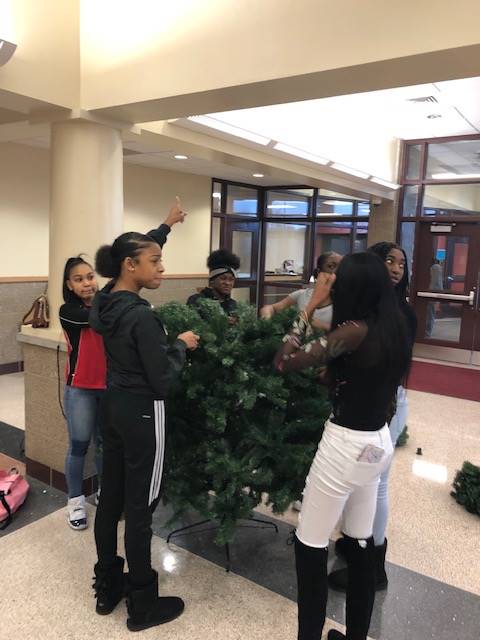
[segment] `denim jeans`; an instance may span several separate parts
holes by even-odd
[[[379,546],[384,544],[389,510],[388,483],[393,457],[389,464],[382,474],[380,480],[377,497],[377,504],[373,529],[374,543]],[[398,386],[397,397],[396,411],[389,425],[392,444],[395,447],[397,441],[405,426],[407,417],[408,408],[406,392],[403,386]]]
[[[65,465],[65,472],[69,499],[83,494],[82,486],[85,458],[91,439],[95,447],[95,460],[98,476],[102,474],[101,433],[104,391],[78,388],[66,385],[64,399],[64,406],[67,422],[69,440]]]
[[[296,536],[306,546],[323,548],[328,546],[329,537],[343,513],[343,531],[352,538],[365,539],[371,538],[377,500],[377,493],[380,476],[390,462],[393,451],[390,433],[386,425],[377,431],[361,431],[349,429],[335,424],[328,419],[316,455],[309,472],[306,482]],[[358,460],[367,445],[372,445],[384,451],[380,459],[370,462]]]

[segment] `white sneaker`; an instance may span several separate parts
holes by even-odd
[[[70,527],[75,530],[82,530],[87,528],[87,517],[85,507],[85,495],[81,495],[76,497],[69,499],[67,505],[67,521]]]

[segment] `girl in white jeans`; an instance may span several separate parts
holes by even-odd
[[[320,274],[310,302],[294,323],[275,359],[277,369],[284,373],[311,367],[327,366],[327,378],[332,396],[332,415],[327,423],[314,461],[308,474],[295,542],[298,597],[298,640],[319,640],[324,626],[328,592],[327,573],[327,559],[329,538],[339,518],[343,513],[347,560],[349,567],[346,610],[346,636],[335,630],[329,630],[328,640],[366,640],[375,596],[374,545],[372,533],[380,475],[389,464],[393,450],[386,417],[397,388],[408,367],[411,350],[404,319],[398,307],[392,285],[382,262],[377,256],[367,253],[359,253],[343,258],[336,275]],[[333,301],[333,328],[329,335],[309,342],[310,320],[314,309],[331,294]]]
[[[383,260],[393,285],[398,304],[407,324],[408,334],[413,347],[417,325],[415,313],[407,300],[409,284],[407,258],[405,253],[401,247],[394,243],[386,242],[380,242],[367,249],[377,255]],[[386,531],[389,511],[388,484],[391,467],[390,463],[383,472],[380,479],[373,530],[375,563],[375,582],[376,590],[387,589],[388,579],[385,568],[385,558],[387,547]],[[390,436],[394,447],[406,424],[408,408],[405,388],[401,385],[397,388],[396,401],[396,410],[389,424]],[[340,591],[346,591],[348,579],[348,568],[333,571],[329,577],[329,584],[331,588]],[[338,556],[344,556],[345,538],[339,538],[334,546]]]

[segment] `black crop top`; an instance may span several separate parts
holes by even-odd
[[[336,378],[333,385],[332,398],[333,422],[350,429],[372,431],[378,430],[384,426],[400,380],[389,372],[382,360],[378,343],[375,339],[374,328],[365,322],[349,322],[338,327],[327,335],[302,345],[301,341],[305,334],[306,325],[301,319],[295,322],[291,333],[284,336],[284,343],[276,355],[275,364],[278,370],[287,372],[304,369],[312,366],[321,367],[336,359]]]

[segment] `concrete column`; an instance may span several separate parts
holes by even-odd
[[[381,241],[396,242],[396,234],[398,210],[397,202],[398,202],[397,196],[394,200],[384,200],[378,205],[371,205],[368,232],[368,246]]]
[[[101,244],[110,243],[122,232],[123,222],[123,157],[120,131],[96,123],[77,121],[53,123],[51,133],[51,185],[48,295],[50,306],[50,329],[59,329],[58,310],[63,301],[62,294],[62,279],[65,262],[68,257],[84,253],[86,260],[93,264],[95,253]]]

